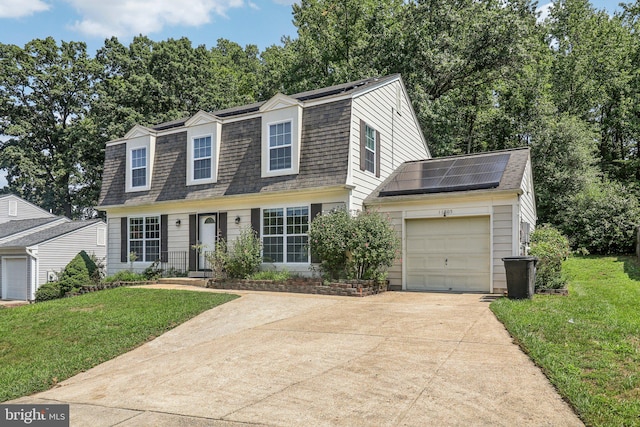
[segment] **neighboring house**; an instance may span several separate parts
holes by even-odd
[[[140,271],[159,260],[163,267],[187,270],[193,275],[207,267],[205,259],[192,248],[197,244],[203,245],[206,251],[214,250],[216,239],[223,238],[232,242],[242,228],[253,227],[262,239],[265,268],[285,268],[290,271],[310,274],[311,259],[307,244],[307,231],[313,216],[340,206],[350,210],[362,209],[364,199],[404,161],[431,157],[400,76],[394,75],[383,78],[373,78],[288,96],[279,94],[265,102],[213,112],[199,112],[192,117],[147,128],[137,125],[121,139],[107,143],[101,194],[98,209],[106,211],[108,220],[108,273],[132,267]]]
[[[20,220],[40,218],[54,218],[54,215],[37,206],[36,206],[21,198],[12,194],[0,195],[0,224],[13,220],[22,219]]]
[[[523,253],[536,217],[528,149],[432,160],[399,74],[349,83],[289,96],[278,94],[265,102],[214,112],[198,112],[195,116],[147,128],[137,125],[121,139],[107,143],[99,209],[108,213],[108,274],[130,267],[140,271],[158,261],[162,268],[176,268],[197,276],[207,269],[206,259],[193,248],[198,245],[213,251],[218,238],[233,242],[243,228],[251,227],[262,239],[264,268],[281,268],[308,275],[313,262],[307,244],[308,225],[317,214],[339,208],[358,211],[367,205],[389,213],[403,239],[402,259],[390,270],[389,279],[394,289],[498,292],[506,287],[501,257]],[[448,170],[458,175],[450,186]]]
[[[506,278],[502,257],[525,254],[529,243],[529,236],[536,222],[536,210],[529,148],[517,149],[408,162],[401,166],[364,201],[367,206],[389,214],[403,241],[402,258],[388,271],[392,287],[404,290],[467,291],[500,293],[506,290]]]
[[[55,280],[57,274],[82,250],[103,259],[106,257],[106,226],[102,220],[74,221],[64,217],[57,217],[13,195],[0,196],[0,297],[4,299],[33,300],[38,287],[50,280]]]

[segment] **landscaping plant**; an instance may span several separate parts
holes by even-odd
[[[35,298],[37,302],[49,300],[62,297],[68,292],[73,292],[78,290],[83,286],[99,283],[100,279],[99,268],[90,256],[85,251],[81,251],[70,261],[60,274],[57,281],[48,283],[43,285],[36,291]]]
[[[243,228],[238,236],[228,249],[225,265],[225,269],[228,276],[232,278],[238,278],[243,279],[258,271],[262,262],[261,253],[261,245],[260,240],[253,229],[249,228]]]
[[[536,289],[557,289],[566,287],[566,280],[562,274],[562,262],[566,260],[570,253],[569,242],[567,238],[558,230],[546,224],[537,228],[532,234],[530,255],[537,257],[535,284]]]
[[[393,263],[397,256],[400,246],[400,239],[391,224],[389,219],[378,212],[366,210],[352,216],[343,209],[318,216],[312,221],[309,231],[309,238],[312,254],[320,260],[319,270],[328,278],[371,279],[379,280],[383,278],[386,271]]]

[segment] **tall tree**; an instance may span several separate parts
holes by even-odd
[[[87,56],[85,43],[63,42],[59,45],[51,37],[43,40],[34,40],[26,44],[24,48],[13,45],[0,44],[0,133],[11,137],[8,141],[0,143],[0,168],[6,169],[9,189],[48,210],[71,217],[81,216],[87,208],[93,206],[99,192],[101,163],[100,155],[96,158],[95,153],[101,153],[100,139],[95,138],[94,125],[86,118],[94,92],[93,81],[99,69],[95,61]]]

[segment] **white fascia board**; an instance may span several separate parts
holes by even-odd
[[[267,101],[259,108],[259,112],[263,113],[266,112],[294,106],[303,107],[304,104],[300,101],[296,99],[280,93],[278,93]]]

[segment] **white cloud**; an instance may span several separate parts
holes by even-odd
[[[182,0],[178,3],[173,0],[113,0],[106,2],[88,2],[84,0],[65,0],[75,8],[82,17],[81,20],[75,22],[72,28],[86,35],[104,37],[117,36],[121,37],[142,34],[148,34],[161,31],[165,26],[174,26],[178,25],[191,26],[199,26],[210,22],[212,14],[224,17],[228,9],[244,6],[244,0]]]
[[[541,23],[549,17],[551,10],[553,6],[553,3],[548,3],[543,5],[536,9],[536,12],[539,14],[537,20],[538,23]]]
[[[298,2],[298,0],[272,0],[275,2],[273,3],[284,5],[291,5]]]
[[[0,0],[0,18],[19,18],[28,16],[38,12],[49,11],[50,5],[40,0]]]

